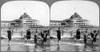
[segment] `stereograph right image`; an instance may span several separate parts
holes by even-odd
[[[50,47],[50,51],[55,51],[59,52],[63,51],[67,52],[71,51],[72,52],[99,52],[99,7],[95,2],[89,1],[58,1],[60,2],[56,2],[52,4],[51,9],[50,28],[51,26],[50,36],[51,40],[49,41],[51,42]]]

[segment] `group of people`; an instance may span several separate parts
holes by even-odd
[[[84,40],[84,44],[87,44],[88,42],[88,40],[90,40],[93,46],[94,43],[95,45],[95,43],[97,40],[99,34],[99,30],[94,29],[96,30],[91,29],[93,30],[86,29],[82,30],[83,29],[77,29],[75,32],[75,34],[73,38],[74,38],[75,42],[80,42],[80,39],[83,39]],[[61,29],[59,28],[55,31],[57,32],[57,37],[59,43],[61,39],[61,36],[63,33]],[[71,37],[74,33],[71,32]],[[89,33],[89,31],[90,31],[90,32]]]
[[[34,43],[37,43],[39,38],[41,41],[42,39],[42,43],[45,44],[47,43],[48,36],[51,36],[49,34],[49,30],[43,30],[40,32],[38,32],[37,28],[34,35]],[[27,37],[27,36],[26,35],[26,37]]]
[[[93,45],[95,43],[97,39],[97,35],[99,35],[99,30],[92,30],[89,32],[88,33],[89,30],[88,29],[81,31],[81,29],[77,29],[75,33],[76,33],[74,37],[75,37],[75,41],[80,41],[81,38],[85,39],[84,40],[84,44],[87,44],[88,39],[90,39]],[[41,32],[38,32],[38,29],[35,29],[34,33],[35,31],[34,36],[34,43],[37,43],[39,38],[40,39],[41,39],[43,43],[47,44],[46,43],[48,38],[46,37],[50,36],[50,30],[52,29],[45,30],[41,30]],[[30,42],[31,36],[32,34],[33,36],[33,34],[29,28],[28,30],[27,28],[25,37],[27,40],[27,42]],[[59,27],[56,31],[57,33],[57,35],[58,43],[61,39],[61,35],[62,33]],[[12,35],[12,30],[9,28],[8,32],[7,30],[9,42],[11,42],[11,38],[13,34]],[[71,32],[71,34],[72,34],[72,33]],[[83,36],[83,37],[82,38],[82,36]]]
[[[50,35],[49,30],[50,29],[46,30],[42,30],[41,32],[38,32],[38,29],[35,29],[33,34],[31,29],[27,29],[25,35],[25,37],[24,37],[26,40],[26,42],[30,42],[30,39],[32,39],[32,35],[34,35],[33,40],[34,38],[34,43],[37,43],[39,38],[40,39],[42,40],[42,43],[46,44],[47,43],[47,39],[49,38],[46,38]],[[8,31],[7,29],[8,39],[9,44],[10,43],[12,38],[13,32],[12,33],[13,29],[12,31],[10,27]],[[22,32],[21,35],[22,37]]]
[[[83,36],[84,44],[87,44],[89,38],[89,40],[91,40],[92,45],[96,42],[97,38],[97,35],[99,35],[99,30],[92,30],[89,32],[88,33],[89,30],[87,29],[82,31],[79,29],[76,30],[76,36],[75,34],[76,40],[77,41],[78,41],[82,38],[82,34]]]

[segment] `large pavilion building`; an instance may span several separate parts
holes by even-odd
[[[50,26],[53,27],[57,26],[58,27],[63,27],[61,26],[66,27],[78,27],[85,26],[89,26],[89,21],[87,19],[83,19],[78,13],[74,13],[74,15],[73,15],[68,19],[60,20],[62,21],[56,20],[50,20]]]
[[[32,19],[27,13],[23,13],[25,14],[21,15],[19,19],[22,21],[23,26],[31,27],[34,26],[39,26],[39,21],[35,19]]]
[[[85,28],[94,28],[94,26],[90,25],[88,20],[87,19],[83,19],[78,13],[74,13],[69,19],[59,20],[50,20],[50,26],[48,27],[64,27],[71,28],[73,27],[78,28],[76,27]],[[19,19],[17,19],[10,21],[1,21],[1,28],[12,27],[19,25],[22,25],[24,27],[33,27],[31,28],[38,27],[44,27],[40,25],[38,20],[34,19],[33,19],[26,13],[22,13],[24,14],[20,16]]]
[[[18,23],[24,27],[32,27],[39,26],[39,21],[35,19],[32,19],[27,13],[23,13],[25,14],[21,15],[19,19],[17,19],[10,21],[1,21],[1,28],[12,27],[16,26],[17,24],[18,26]]]

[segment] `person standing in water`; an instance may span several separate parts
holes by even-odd
[[[98,35],[96,30],[93,31],[94,36],[92,42],[93,46],[97,40],[97,35]]]
[[[76,34],[76,41],[79,41],[81,32],[80,33],[80,29],[77,29]]]
[[[47,37],[49,34],[48,35],[48,30],[45,30],[44,33],[43,43],[46,44],[47,42]]]
[[[26,34],[27,42],[29,42],[31,37],[31,34],[30,29],[28,29]]]
[[[43,31],[42,30],[40,33],[42,40],[44,37]]]
[[[7,29],[7,35],[8,33],[7,37],[8,35],[8,41],[10,44],[12,37],[12,32],[10,28],[9,29],[8,31]]]
[[[34,36],[34,43],[38,44],[37,43],[37,37],[38,33],[37,28]]]
[[[85,31],[84,36],[84,43],[86,46],[87,42],[87,37],[88,33],[89,32]]]
[[[60,28],[58,28],[57,33],[58,43],[61,39],[61,33]]]

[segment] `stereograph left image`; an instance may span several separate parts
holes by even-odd
[[[49,33],[50,28],[48,28],[49,24],[49,8],[47,4],[43,2],[37,1],[10,1],[5,3],[4,3],[1,8],[1,51],[49,51],[50,41],[49,36],[50,38]]]

